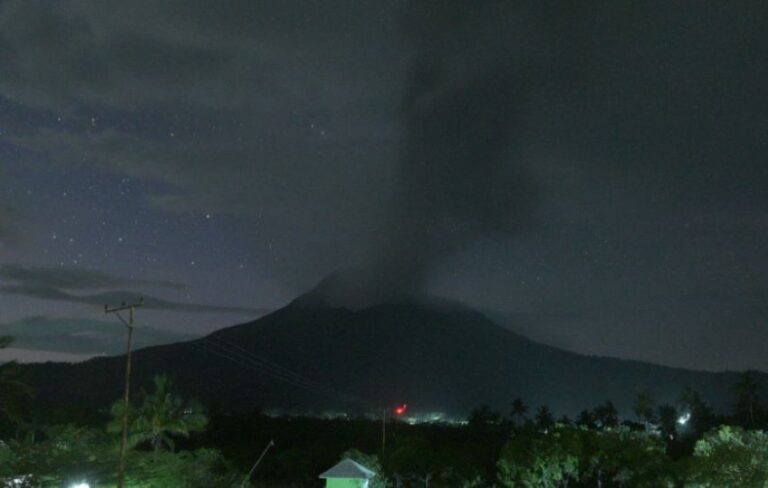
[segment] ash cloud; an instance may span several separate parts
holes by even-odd
[[[378,228],[379,239],[369,254],[369,261],[358,271],[339,275],[323,284],[327,303],[355,308],[419,295],[431,270],[444,260],[467,249],[480,239],[512,237],[529,225],[537,200],[536,187],[526,168],[522,153],[526,131],[527,106],[525,99],[531,87],[538,60],[546,48],[525,25],[551,25],[547,10],[516,11],[503,2],[466,3],[457,1],[440,3],[440,9],[423,2],[412,2],[403,11],[402,28],[415,52],[402,100],[401,117],[403,133],[399,179],[391,212]]]

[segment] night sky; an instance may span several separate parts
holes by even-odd
[[[249,320],[285,304],[336,270],[363,269],[367,288],[415,290],[462,301],[530,338],[579,352],[711,370],[768,368],[768,42],[765,32],[767,3],[714,1],[572,2],[234,1],[0,0],[0,332],[18,338],[6,357],[71,360],[121,351],[123,326],[103,313],[103,305],[146,296],[147,306],[139,312],[138,345],[178,341]]]

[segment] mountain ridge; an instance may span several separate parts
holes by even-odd
[[[257,320],[224,328],[198,339],[137,350],[134,354],[134,391],[149,385],[153,374],[164,372],[171,374],[180,393],[232,412],[274,407],[306,411],[339,410],[353,413],[374,410],[385,404],[407,403],[416,411],[442,411],[459,417],[483,403],[505,412],[514,397],[521,397],[530,405],[548,404],[555,413],[572,415],[606,400],[612,400],[620,411],[629,416],[635,392],[649,388],[658,402],[675,402],[685,386],[695,386],[718,411],[730,408],[730,386],[736,382],[735,372],[712,373],[649,364],[639,361],[581,355],[532,341],[494,323],[481,312],[447,301],[443,306],[411,302],[378,305],[357,310],[327,307],[299,299]],[[86,405],[104,409],[122,393],[124,357],[112,356],[70,365],[57,364],[29,365],[24,368],[43,405]],[[759,383],[767,386],[766,375],[757,374]]]

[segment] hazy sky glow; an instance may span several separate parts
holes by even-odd
[[[589,2],[565,8],[558,2],[538,2],[529,10],[514,2],[438,2],[430,9],[403,2],[359,1],[204,2],[0,0],[0,333],[14,334],[25,358],[71,355],[113,353],[123,347],[121,326],[103,314],[102,303],[146,295],[148,307],[140,312],[142,345],[179,340],[256,317],[282,305],[335,269],[365,264],[376,247],[427,227],[434,242],[453,241],[447,250],[428,245],[418,264],[428,291],[472,304],[529,337],[577,351],[704,369],[768,368],[768,255],[768,71],[765,2]],[[459,172],[460,187],[445,160],[425,161],[419,177],[433,185],[427,198],[449,203],[450,217],[435,224],[435,213],[396,211],[398,198],[413,190],[402,156],[431,133],[419,124],[444,120],[447,128],[507,114],[492,178]],[[470,205],[484,206],[491,199],[493,232],[460,214]],[[450,149],[487,159],[486,130]],[[421,117],[444,94],[462,110]],[[422,82],[433,87],[424,101],[407,98]],[[459,97],[479,82],[490,79],[488,91]],[[431,71],[413,73],[427,58]],[[402,226],[381,225],[396,215]]]

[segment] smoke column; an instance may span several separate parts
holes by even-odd
[[[442,261],[466,249],[480,239],[511,237],[529,221],[536,199],[535,188],[523,168],[519,148],[525,136],[525,95],[531,89],[541,48],[531,26],[540,26],[552,12],[538,3],[536,12],[524,11],[508,2],[441,1],[437,2],[411,2],[403,13],[403,30],[415,52],[402,102],[402,124],[404,132],[399,186],[390,217],[381,223],[377,243],[370,254],[370,263],[362,271],[336,276],[325,288],[326,302],[332,305],[345,305],[353,308],[401,299],[419,292],[430,271]]]

